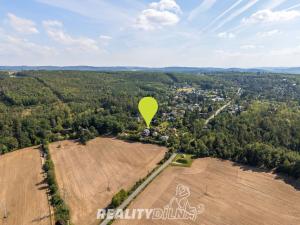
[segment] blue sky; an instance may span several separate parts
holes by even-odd
[[[104,66],[149,66],[153,67],[172,66],[185,66],[244,67],[277,66],[300,66],[300,0],[138,0],[13,0],[0,0],[0,65],[81,65]]]

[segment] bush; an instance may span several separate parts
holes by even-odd
[[[127,198],[128,194],[124,189],[123,189],[119,191],[112,199],[111,205],[109,205],[113,208],[116,208]]]
[[[62,203],[56,206],[55,214],[56,222],[58,224],[64,225],[67,225],[69,220],[70,220],[70,215],[69,208],[63,203]]]
[[[186,159],[181,158],[176,161],[177,162],[183,164],[188,164],[189,163],[187,159]]]
[[[43,170],[47,172],[50,170],[52,170],[53,171],[54,169],[54,165],[52,161],[50,160],[46,160],[45,164],[43,166]]]

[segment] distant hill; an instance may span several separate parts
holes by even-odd
[[[51,71],[56,70],[64,70],[87,71],[143,71],[164,72],[168,72],[191,73],[202,73],[225,72],[242,72],[265,73],[277,73],[296,74],[300,74],[300,67],[269,67],[247,68],[227,68],[205,67],[165,67],[161,68],[141,67],[127,67],[125,66],[107,67],[79,66],[65,66],[61,67],[57,66],[0,66],[0,71],[12,71],[35,70],[47,70]]]

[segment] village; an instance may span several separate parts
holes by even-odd
[[[203,122],[203,128],[205,128],[205,121],[212,117],[216,111],[231,101],[236,94],[236,88],[231,88],[227,91],[219,89],[203,89],[186,84],[184,85],[176,85],[172,86],[172,90],[167,102],[161,104],[162,109],[158,115],[158,118],[154,119],[153,122],[154,126],[148,130],[148,128],[144,129],[135,137],[141,140],[153,142],[153,139],[157,141],[156,143],[167,143],[171,135],[174,135],[178,137],[178,124],[182,124],[182,122],[187,116],[191,114],[199,120]],[[233,103],[228,105],[224,111],[233,115],[237,115],[243,111],[243,106]],[[142,122],[141,118],[137,116],[138,123]],[[128,133],[122,134],[128,137]],[[240,95],[240,89],[237,94]]]

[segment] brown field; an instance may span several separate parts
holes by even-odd
[[[0,225],[51,225],[49,215],[49,207],[46,192],[46,187],[43,183],[43,179],[40,154],[38,149],[31,148],[27,148],[0,156]],[[8,217],[4,220],[4,205],[6,206],[8,213]]]
[[[86,225],[97,224],[96,216],[97,209],[106,207],[110,202],[114,194],[123,188],[128,189],[134,185],[136,181],[146,176],[157,164],[164,156],[166,149],[155,145],[136,143],[130,143],[110,138],[96,138],[88,143],[84,146],[72,141],[64,141],[55,143],[50,145],[50,149],[53,161],[54,160],[57,179],[62,196],[70,207],[71,213],[72,223],[76,225]]]
[[[162,208],[168,204],[175,195],[176,188],[178,184],[185,185],[190,188],[190,197],[188,198],[190,206],[196,206],[200,204],[204,204],[205,209],[203,213],[199,215],[195,221],[189,220],[148,220],[144,219],[140,220],[118,220],[112,224],[121,225],[149,225],[153,224],[176,225],[268,225],[300,225],[300,190],[295,188],[296,184],[294,186],[287,184],[282,179],[276,179],[275,175],[264,172],[258,172],[248,167],[237,166],[228,161],[222,161],[215,159],[207,158],[195,160],[191,168],[169,167],[152,182],[137,199],[132,202],[129,208],[143,208],[147,209],[156,208]]]

